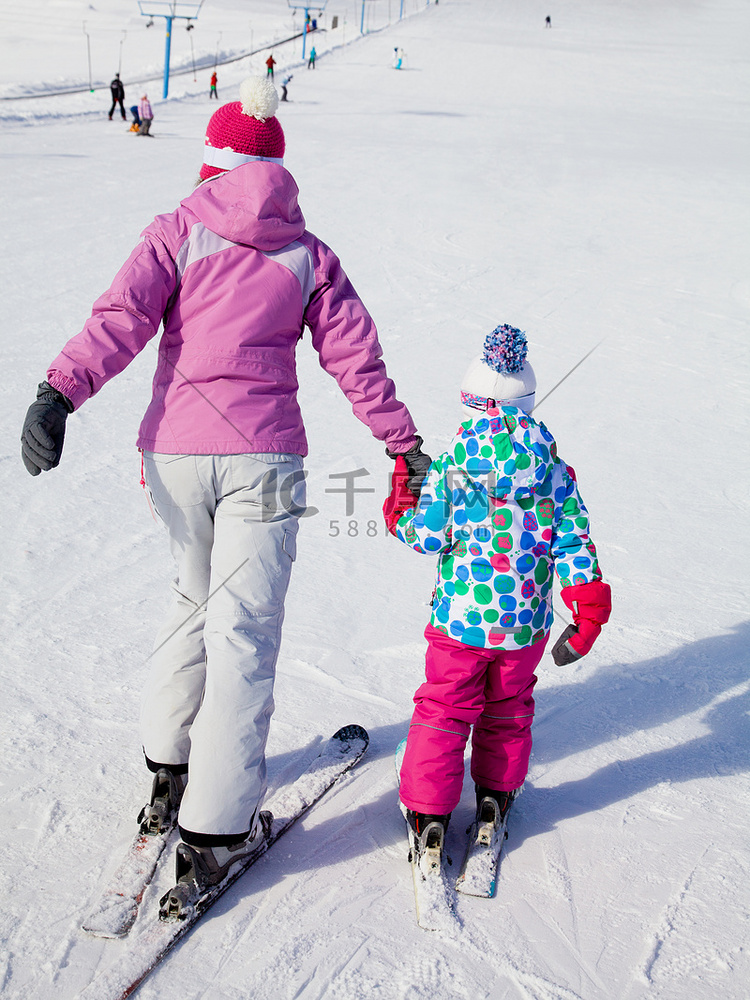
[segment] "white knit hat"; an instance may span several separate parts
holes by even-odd
[[[465,414],[475,419],[478,411],[484,411],[497,405],[513,405],[531,414],[535,401],[536,378],[532,367],[526,359],[528,347],[525,333],[511,326],[504,324],[499,326],[486,337],[483,354],[471,363],[461,382],[461,400]]]

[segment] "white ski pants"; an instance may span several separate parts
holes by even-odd
[[[296,537],[306,492],[300,455],[258,454],[209,456],[145,454],[144,477],[156,511],[168,529],[177,574],[172,586],[175,602],[155,642],[142,707],[141,727],[144,750],[151,763],[162,765],[189,765],[188,782],[178,818],[183,831],[225,837],[248,832],[266,789],[265,748],[273,707],[273,686],[284,611],[284,602],[296,549]]]

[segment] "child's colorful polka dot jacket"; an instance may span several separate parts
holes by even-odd
[[[437,581],[432,604],[431,624],[451,637],[472,646],[510,650],[531,645],[546,637],[553,622],[552,601],[553,567],[563,588],[601,579],[595,547],[589,535],[589,518],[571,471],[557,455],[556,443],[547,428],[518,407],[506,405],[484,411],[462,423],[448,450],[432,462],[417,507],[405,511],[396,524],[396,536],[418,552],[438,554]]]

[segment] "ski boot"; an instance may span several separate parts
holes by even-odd
[[[234,868],[238,875],[269,835],[273,818],[270,812],[262,811],[250,835],[245,839],[235,844],[225,846],[199,847],[182,842],[177,845],[175,858],[176,864],[176,885],[160,899],[160,919],[164,921],[182,920],[191,914],[196,904],[211,893],[212,889],[222,884],[232,873]]]
[[[160,768],[154,776],[150,802],[144,806],[138,816],[139,829],[141,834],[149,836],[155,836],[164,833],[168,833],[176,823],[180,804],[187,782],[187,775],[176,774],[166,768]]]
[[[509,812],[514,800],[521,793],[521,788],[508,792],[493,790],[476,785],[476,794],[477,808],[475,821],[476,833],[476,843],[488,846],[497,838],[507,839],[507,823]]]
[[[437,815],[420,813],[407,809],[406,816],[410,832],[410,854],[409,859],[420,872],[423,878],[439,873],[441,869],[446,832],[451,815]]]

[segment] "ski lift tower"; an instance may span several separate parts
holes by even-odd
[[[321,16],[327,5],[328,0],[322,0],[318,3],[313,3],[307,2],[301,3],[293,2],[293,0],[287,0],[288,6],[291,10],[304,9],[304,21],[302,51],[302,59],[304,62],[306,49],[306,42],[308,31],[308,25],[310,22],[310,10],[318,10],[318,16]]]
[[[164,17],[166,24],[166,35],[164,69],[163,86],[163,98],[167,99],[169,86],[170,60],[172,27],[173,21],[177,19],[183,19],[188,21],[188,31],[192,26],[192,21],[196,20],[203,4],[203,0],[193,3],[176,2],[176,0],[138,0],[138,4],[141,15],[150,18],[147,28],[151,26],[155,17]]]

